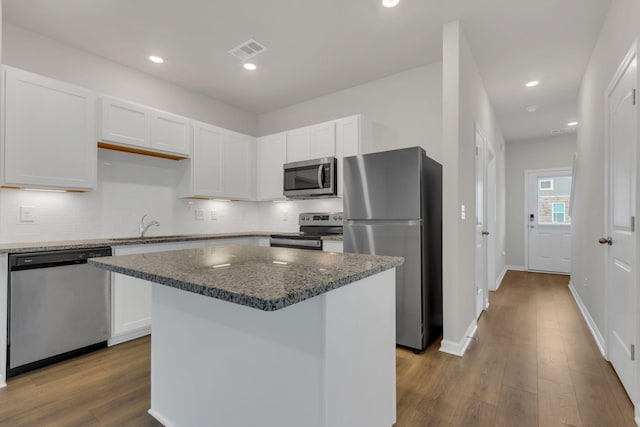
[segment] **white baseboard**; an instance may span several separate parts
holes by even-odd
[[[439,351],[450,354],[462,357],[464,354],[469,344],[477,329],[477,321],[478,320],[474,319],[469,326],[462,339],[458,342],[454,342],[449,340],[443,339]]]
[[[588,310],[582,301],[579,295],[575,289],[571,281],[568,286],[570,291],[584,318],[590,330],[603,357],[607,359],[605,348],[605,341],[603,336],[600,332],[597,326],[591,316]]]
[[[524,266],[506,265],[505,268],[505,273],[506,271],[506,270],[519,271],[527,271],[527,270]]]
[[[500,274],[496,280],[493,291],[498,291],[501,284],[505,276],[507,271],[508,271],[507,266],[505,266]]]
[[[151,416],[159,422],[165,427],[174,427],[175,425],[156,412],[155,410],[149,408],[148,412]]]
[[[119,344],[135,339],[151,334],[151,326],[146,327],[142,328],[123,334],[119,335],[113,337],[108,340],[108,347]]]
[[[636,412],[635,421],[636,425],[640,427],[640,413],[639,415],[637,409]]]

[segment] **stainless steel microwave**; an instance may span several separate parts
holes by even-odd
[[[284,164],[284,189],[283,193],[286,197],[293,198],[302,198],[331,197],[337,195],[337,161],[335,157],[327,157],[311,160]]]

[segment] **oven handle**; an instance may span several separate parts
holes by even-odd
[[[309,247],[314,248],[321,247],[322,242],[319,240],[302,240],[292,239],[270,238],[270,244],[288,245],[293,246],[298,246]]]

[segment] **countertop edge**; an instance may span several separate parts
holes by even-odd
[[[124,274],[133,277],[201,295],[236,304],[264,311],[276,311],[339,288],[349,284],[402,265],[404,261],[403,259],[392,259],[386,263],[367,270],[350,275],[331,282],[321,283],[313,288],[277,299],[271,300],[266,300],[215,288],[211,288],[189,282],[181,281],[161,275],[157,275],[103,263],[101,263],[99,258],[88,259],[88,264],[116,273]]]

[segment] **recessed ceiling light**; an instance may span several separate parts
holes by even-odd
[[[530,105],[526,107],[526,111],[532,113],[537,111],[538,107],[537,105]]]
[[[578,125],[578,122],[574,121],[575,122],[570,122],[566,125],[572,127],[573,127]]]
[[[149,60],[157,64],[160,64],[164,62],[164,59],[161,57],[153,55],[151,55],[150,57],[149,55]]]
[[[253,71],[257,69],[257,66],[255,64],[251,63],[245,63],[243,66],[246,70]]]
[[[387,8],[391,8],[396,6],[399,4],[400,0],[382,0],[382,5]]]
[[[538,81],[531,81],[525,84],[527,85],[524,86],[531,88],[529,87],[534,87],[538,85],[539,85],[540,82]]]

